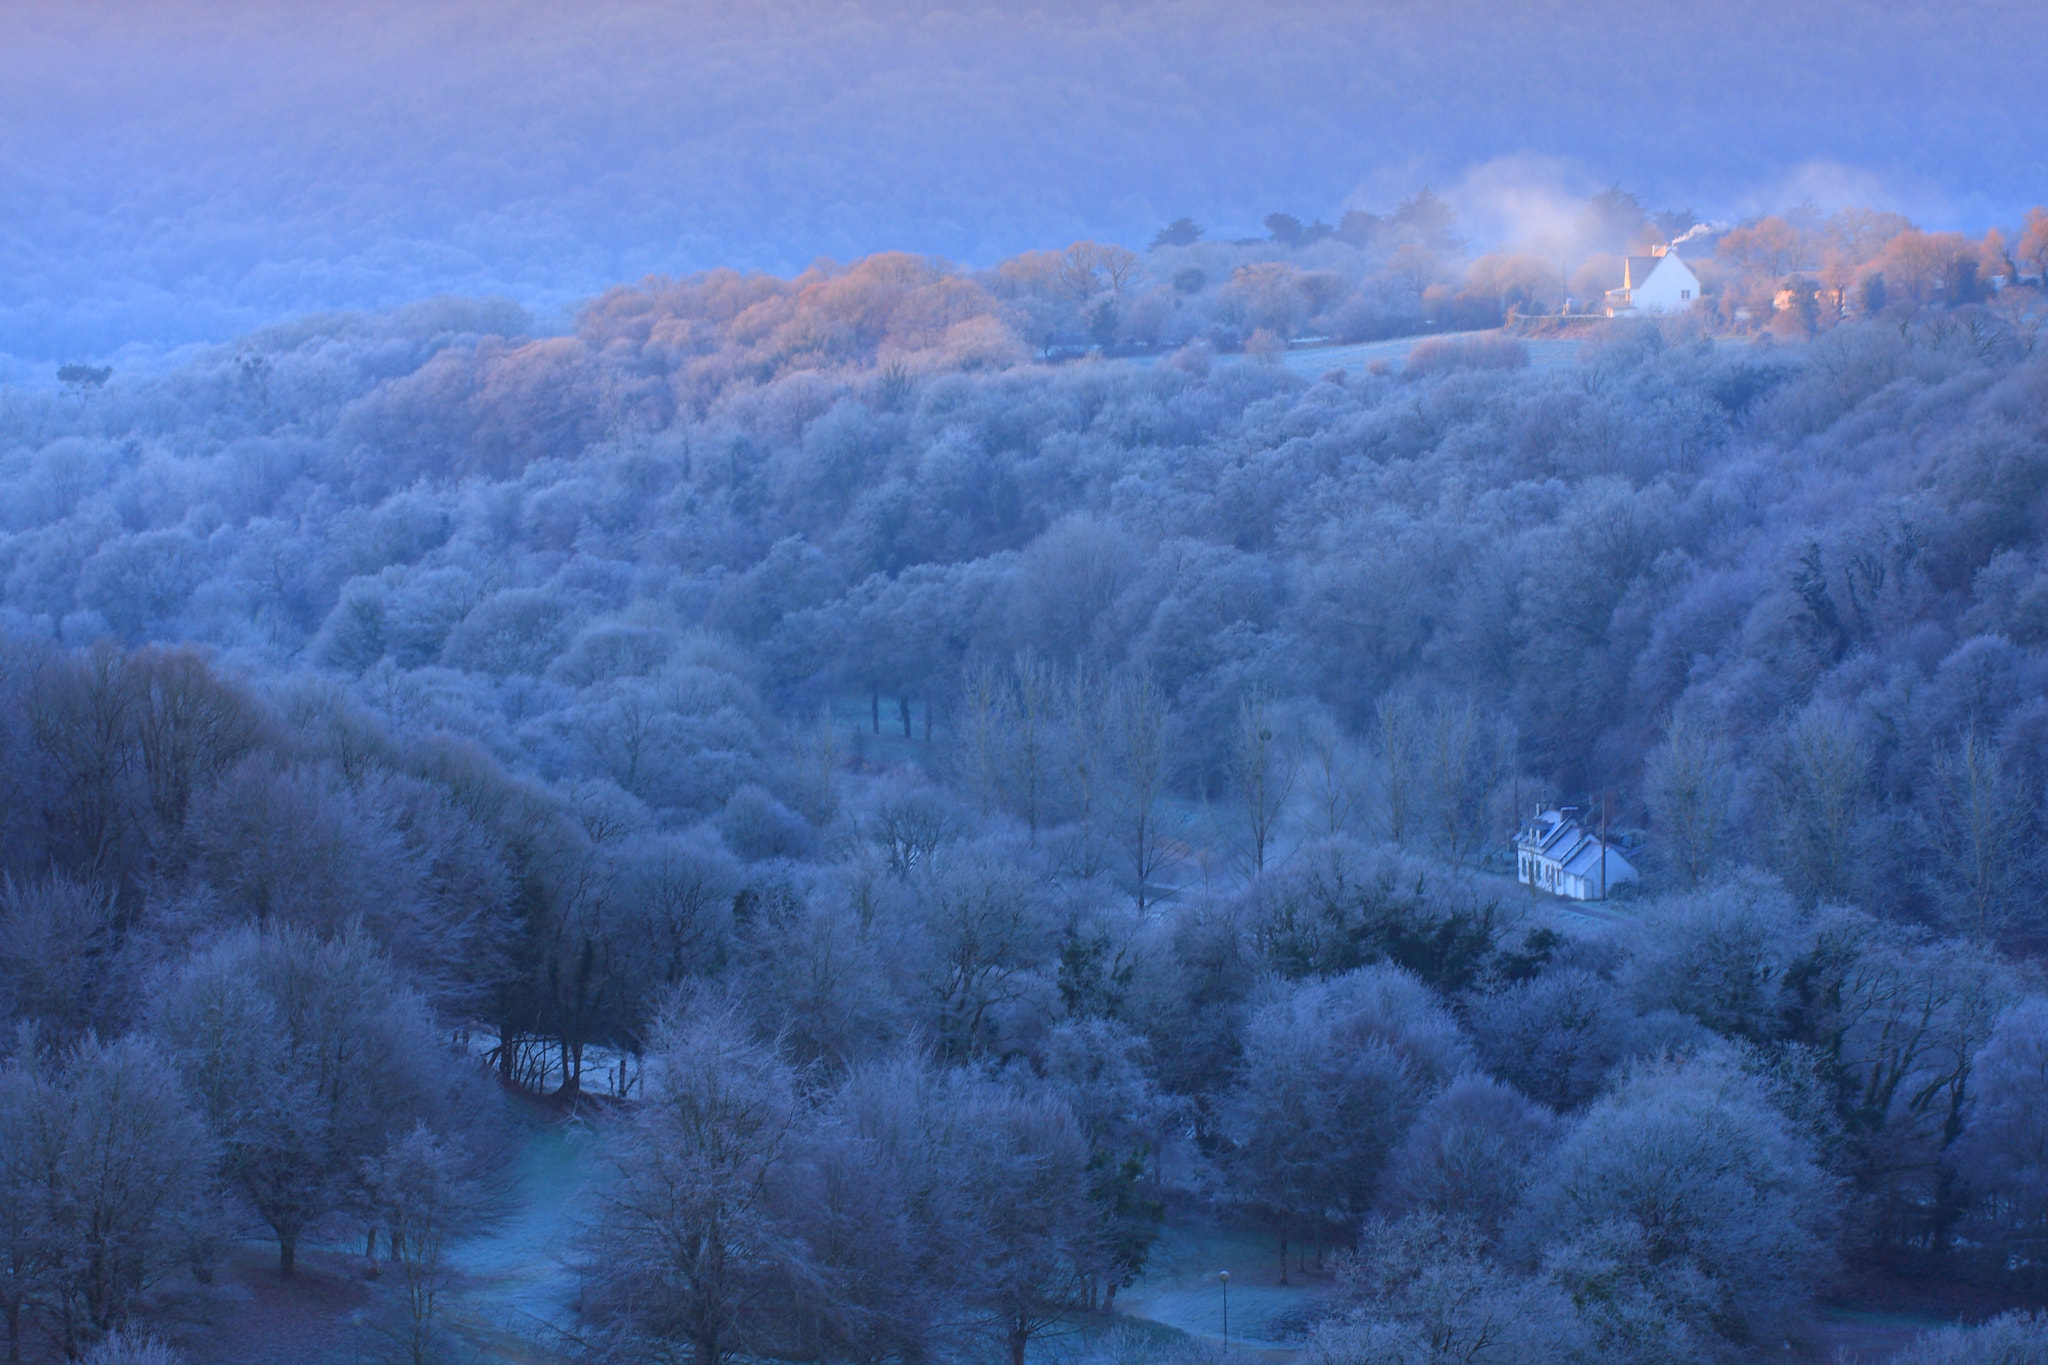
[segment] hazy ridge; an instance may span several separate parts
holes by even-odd
[[[236,1],[174,8],[29,0],[0,15],[0,192],[10,209],[0,240],[0,354],[70,360],[209,339],[314,309],[385,306],[438,293],[505,294],[547,312],[620,279],[722,266],[796,271],[815,259],[907,248],[982,266],[1027,247],[1084,237],[1138,244],[1181,213],[1238,234],[1275,209],[1331,219],[1348,206],[1384,209],[1427,183],[1453,196],[1479,245],[1511,240],[1550,204],[1618,181],[1653,203],[1727,218],[1814,198],[1900,208],[1933,225],[1979,230],[2038,199],[2044,160],[2027,118],[2045,81],[2041,18],[2032,5],[1982,0],[1937,7],[1801,3],[1648,10],[1635,5],[1429,6],[1155,4],[951,10],[940,6],[594,6],[570,14],[535,4],[320,5],[316,12]]]

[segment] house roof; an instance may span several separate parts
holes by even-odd
[[[1686,262],[1674,252],[1668,252],[1662,256],[1640,256],[1632,255],[1624,258],[1624,276],[1622,289],[1641,288],[1654,271],[1666,261],[1673,261],[1696,279],[1696,274]]]
[[[1565,874],[1597,880],[1601,865],[1602,841],[1560,811],[1552,810],[1537,815],[1519,834],[1516,841],[1519,849],[1558,863]],[[1609,882],[1634,878],[1637,873],[1619,851],[1608,847],[1607,875]]]
[[[1563,864],[1564,873],[1594,880],[1598,878],[1601,864],[1601,845],[1598,839],[1589,836]],[[1610,882],[1623,880],[1635,875],[1634,870],[1618,850],[1608,848],[1607,852],[1607,877]]]

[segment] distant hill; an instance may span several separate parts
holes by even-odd
[[[1602,0],[1568,6],[1148,0],[1117,7],[1072,1],[957,9],[926,3],[558,6],[526,0],[340,0],[314,7],[225,0],[201,7],[16,0],[0,16],[0,354],[63,360],[215,339],[310,309],[382,306],[443,292],[507,295],[542,311],[621,278],[726,265],[784,270],[891,246],[982,264],[1033,244],[1087,237],[1141,245],[1162,222],[1190,213],[1222,235],[1247,231],[1275,209],[1334,218],[1347,206],[1383,206],[1430,182],[1457,202],[1468,234],[1497,233],[1558,197],[1618,181],[1656,205],[1735,215],[1811,197],[1901,208],[1931,226],[1980,230],[2038,198],[2048,164],[2024,116],[2048,85],[2039,8],[2022,0],[1875,7],[1838,0],[1739,1],[1676,13]]]

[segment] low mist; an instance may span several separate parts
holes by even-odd
[[[1901,209],[1929,226],[1977,230],[2031,203],[2044,159],[2022,116],[2043,86],[2039,14],[2015,0],[1933,7],[1735,3],[1700,12],[1598,2],[1541,9],[1459,1],[1428,6],[1167,2],[951,8],[925,4],[579,5],[520,3],[58,4],[29,0],[0,12],[0,353],[40,363],[214,340],[306,310],[383,306],[443,293],[507,295],[545,314],[621,279],[722,266],[792,272],[814,261],[902,248],[984,266],[1024,248],[1087,237],[1139,246],[1162,223],[1188,213],[1224,236],[1254,231],[1271,211],[1333,220],[1348,207],[1382,211],[1428,184],[1451,199],[1480,246],[1539,225],[1543,210],[1618,182],[1654,206],[1728,217],[1813,200]]]

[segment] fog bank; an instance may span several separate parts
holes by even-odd
[[[1018,249],[1085,236],[1140,244],[1164,220],[1190,213],[1218,234],[1246,233],[1272,210],[1333,219],[1346,207],[1384,208],[1428,182],[1454,197],[1472,234],[1508,231],[1530,204],[1619,182],[1656,205],[1732,215],[1811,197],[1903,208],[1933,226],[1979,227],[2040,197],[2045,159],[2022,126],[2044,83],[2040,15],[2015,0],[1923,7],[1744,1],[1676,11],[1613,3],[1512,7],[1469,0],[1420,7],[1173,0],[976,7],[877,3],[660,6],[353,0],[315,6],[26,2],[0,16],[0,354],[45,361],[219,339],[309,309],[381,306],[443,292],[507,295],[544,313],[621,278],[726,265],[790,271],[816,258],[904,248],[984,264]]]

